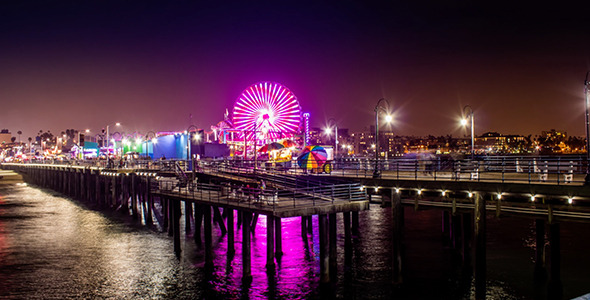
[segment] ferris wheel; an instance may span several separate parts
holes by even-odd
[[[291,136],[299,131],[301,119],[301,108],[294,94],[287,88],[281,84],[269,82],[259,82],[245,89],[237,100],[233,110],[233,124],[236,129],[243,131],[246,135],[247,139],[251,139],[256,131],[257,139],[268,139],[273,140]]]

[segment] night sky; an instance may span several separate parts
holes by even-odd
[[[121,122],[125,133],[155,131],[184,131],[191,123],[206,129],[221,120],[226,108],[231,112],[235,101],[245,88],[260,81],[281,82],[297,96],[304,112],[311,113],[312,126],[322,127],[330,117],[336,119],[339,127],[357,131],[374,123],[374,108],[381,97],[388,99],[395,114],[394,132],[401,135],[446,135],[461,136],[467,133],[457,125],[463,106],[470,105],[475,112],[476,134],[492,131],[508,134],[536,134],[553,128],[584,137],[584,79],[590,67],[590,1],[580,6],[538,2],[515,4],[509,1],[420,1],[386,5],[379,2],[271,1],[241,2],[209,1],[197,4],[190,1],[1,1],[0,10],[0,128],[23,132],[23,140],[41,130],[57,133],[69,128],[91,130],[95,134],[108,124]]]

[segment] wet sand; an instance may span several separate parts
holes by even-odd
[[[5,184],[22,183],[23,179],[21,175],[13,171],[9,170],[0,170],[0,184]]]

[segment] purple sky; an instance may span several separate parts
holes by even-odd
[[[208,4],[191,4],[187,1],[52,1],[22,4],[18,1],[1,1],[0,13],[0,128],[7,128],[15,134],[22,129],[24,140],[41,130],[90,129],[95,133],[108,124],[121,121],[125,132],[141,131],[184,130],[192,123],[202,128],[208,128],[222,119],[226,107],[230,112],[241,91],[258,81],[274,81],[284,84],[297,96],[304,112],[311,112],[312,126],[323,126],[328,118],[336,118],[340,127],[355,131],[374,124],[374,107],[380,98],[387,97],[395,114],[394,132],[403,135],[464,135],[457,122],[464,104],[472,106],[475,112],[476,135],[490,130],[506,134],[535,134],[554,128],[572,135],[584,136],[583,82],[590,67],[590,2],[578,7],[550,6],[537,1],[534,5],[495,2],[489,6],[459,1],[434,1],[429,5],[366,3],[343,1],[332,3],[278,1],[236,2],[212,1]]]

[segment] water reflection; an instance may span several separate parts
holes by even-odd
[[[416,211],[412,208],[405,208],[404,247],[404,286],[392,288],[390,210],[375,206],[369,211],[360,213],[360,231],[353,239],[352,247],[346,250],[342,215],[337,215],[338,225],[337,269],[334,283],[324,286],[319,284],[319,237],[315,234],[301,236],[301,217],[282,219],[282,256],[276,258],[276,269],[268,273],[266,267],[266,216],[260,216],[252,240],[252,282],[242,283],[242,228],[235,230],[235,255],[227,256],[227,235],[223,235],[217,226],[213,227],[214,268],[210,273],[204,270],[204,251],[196,246],[192,234],[182,238],[182,254],[179,259],[174,255],[172,239],[164,232],[147,228],[116,212],[100,212],[52,192],[23,185],[0,186],[0,299],[86,298],[139,299],[400,299],[470,299],[474,293],[471,274],[462,269],[460,261],[449,245],[442,242],[441,211]],[[488,221],[488,297],[495,299],[545,298],[544,287],[533,284],[535,232],[533,220],[489,216]],[[590,242],[578,239],[579,232],[590,233],[590,224],[564,224],[562,225],[563,253],[562,271],[565,297],[575,297],[588,292],[590,259],[584,252]],[[313,216],[313,232],[318,232],[318,218]]]

